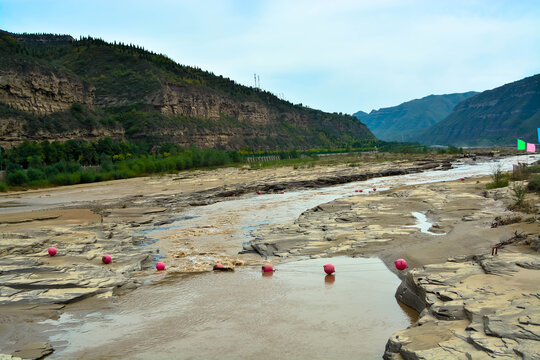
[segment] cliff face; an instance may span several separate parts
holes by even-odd
[[[92,141],[107,137],[120,141],[125,140],[125,133],[123,128],[119,126],[113,127],[106,127],[100,124],[95,124],[91,127],[77,126],[72,126],[62,129],[58,129],[55,127],[51,129],[43,128],[32,130],[32,126],[23,118],[15,116],[0,117],[0,144],[2,147],[9,148],[16,146],[26,140],[39,142],[43,140],[64,142],[68,140],[77,140]]]
[[[246,122],[257,125],[265,125],[271,122],[270,110],[265,106],[256,102],[236,102],[224,96],[217,95],[210,92],[195,88],[191,88],[172,83],[165,83],[157,92],[147,99],[157,110],[166,115],[183,115],[191,117],[202,118],[214,121],[218,121],[224,116],[232,117],[241,122]]]
[[[351,116],[326,113],[285,102],[268,92],[239,85],[233,81],[198,69],[180,65],[167,58],[130,45],[112,44],[90,38],[75,41],[68,36],[36,35],[17,35],[0,31],[0,141],[14,142],[18,139],[63,139],[70,137],[86,140],[101,136],[122,137],[154,143],[171,142],[187,147],[193,145],[226,149],[249,147],[256,150],[267,150],[322,147],[329,148],[342,147],[375,139],[366,126]]]
[[[0,69],[0,101],[21,110],[39,115],[44,115],[68,110],[75,103],[92,106],[94,95],[94,88],[73,77],[70,77],[58,72],[54,72],[36,66],[32,66],[28,68],[24,66],[19,66],[15,68],[4,70]]]

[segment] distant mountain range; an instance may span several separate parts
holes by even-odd
[[[442,144],[464,146],[515,145],[517,137],[532,143],[538,143],[537,130],[540,125],[540,74],[538,74],[494,89],[483,92],[459,103],[446,119],[434,125],[412,139],[427,144]]]
[[[424,130],[440,121],[444,120],[458,103],[478,93],[472,92],[440,95],[432,95],[419,99],[412,100],[393,107],[383,108],[376,110],[372,110],[369,114],[361,111],[354,114],[353,115],[363,122],[373,133],[376,136],[382,140],[389,141],[404,141],[414,137]]]
[[[433,95],[417,100],[413,100],[394,107],[380,109],[369,113],[361,112],[353,114],[368,126],[371,131],[382,140],[411,141],[429,145],[477,146],[515,145],[517,137],[529,142],[538,143],[536,128],[540,127],[540,75],[536,75],[480,93],[470,92],[461,94]]]
[[[280,99],[271,93],[258,88],[243,86],[230,79],[193,67],[178,64],[164,55],[155,54],[133,44],[108,43],[100,39],[84,38],[77,40],[68,35],[38,34],[16,34],[0,30],[0,146],[12,147],[26,140],[84,140],[89,141],[107,137],[115,139],[143,142],[150,146],[166,142],[188,147],[195,145],[203,148],[269,150],[319,148],[337,148],[367,144],[377,141],[365,125],[352,116],[320,111]]]

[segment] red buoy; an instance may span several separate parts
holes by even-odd
[[[330,275],[331,274],[335,272],[335,268],[334,265],[330,264],[325,264],[323,267],[326,274]]]
[[[262,266],[262,271],[265,272],[273,272],[274,270],[272,265],[268,263]]]
[[[460,180],[463,181],[466,179],[462,177]]]
[[[376,191],[376,188],[373,188],[373,191]]]
[[[258,191],[257,194],[260,195],[261,195],[261,191]]]
[[[284,191],[282,189],[281,194],[284,194]]]
[[[102,259],[103,263],[108,264],[111,262],[112,258],[109,254],[104,254],[106,255],[103,255]]]
[[[364,191],[361,189],[358,191],[361,193]]]
[[[356,188],[355,192],[359,192],[358,188],[357,190]]]
[[[54,247],[49,247],[48,252],[49,255],[51,256],[55,256],[57,253],[57,249]]]
[[[159,271],[165,270],[165,264],[162,262],[157,262],[156,265],[156,269]]]
[[[405,260],[403,259],[399,259],[394,262],[396,269],[400,270],[400,271],[405,269],[407,268],[407,264]]]

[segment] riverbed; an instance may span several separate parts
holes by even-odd
[[[163,225],[143,225],[136,231],[155,240],[145,246],[160,253],[159,259],[167,264],[167,272],[147,270],[140,274],[145,285],[108,300],[89,299],[66,307],[58,318],[43,319],[33,327],[34,337],[49,341],[56,350],[50,358],[180,358],[184,359],[231,358],[381,358],[389,335],[410,325],[416,316],[396,301],[393,295],[401,279],[379,259],[340,257],[287,258],[285,263],[271,259],[278,271],[264,277],[256,263],[266,261],[252,254],[238,255],[245,243],[257,237],[260,226],[293,222],[307,209],[341,198],[374,196],[382,191],[407,185],[459,180],[492,173],[498,163],[507,172],[518,159],[512,157],[491,161],[465,162],[448,171],[435,171],[381,178],[312,190],[286,190],[282,193],[252,194],[204,206],[192,207],[180,213],[168,214],[172,220]],[[218,261],[238,258],[248,266],[237,266],[234,272],[208,272],[208,267]],[[39,199],[48,204],[53,204],[45,194],[31,200],[15,199],[32,207],[42,206]],[[336,264],[336,275],[328,277],[321,269],[325,262]],[[5,199],[11,204],[14,199]]]

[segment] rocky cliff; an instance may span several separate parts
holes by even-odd
[[[23,111],[39,115],[44,115],[69,110],[73,104],[77,103],[92,106],[94,95],[94,88],[90,85],[81,81],[75,77],[58,71],[53,71],[44,67],[26,63],[19,62],[8,69],[0,69],[0,101]]]
[[[86,139],[108,134],[115,137],[126,135],[128,139],[145,141],[150,143],[169,142],[188,147],[192,145],[225,149],[239,149],[245,147],[260,150],[324,147],[328,148],[343,147],[376,140],[366,126],[351,116],[325,113],[281,100],[269,92],[240,85],[231,80],[195,68],[179,65],[162,55],[158,55],[132,45],[109,44],[101,40],[88,38],[77,41],[65,36],[41,35],[23,35],[0,32],[0,47],[3,51],[0,57],[0,104],[23,112],[14,117],[11,110],[0,113],[0,141],[14,141],[16,137],[40,139],[42,134],[47,133],[46,139],[54,138],[55,129],[59,127],[64,129],[55,136],[59,139],[81,135]],[[50,116],[57,118],[55,126],[51,126]],[[64,114],[60,123],[57,114]],[[25,118],[22,125],[15,124]],[[80,116],[84,112],[91,115]]]

